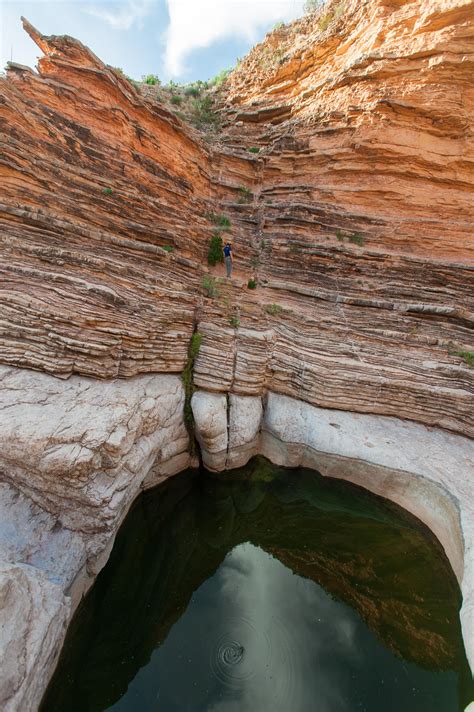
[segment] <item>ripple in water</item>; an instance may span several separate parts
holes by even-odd
[[[220,659],[224,664],[229,665],[235,665],[241,662],[244,654],[244,647],[240,645],[237,642],[233,641],[228,645],[224,645],[219,651],[218,655]]]
[[[300,687],[304,681],[299,679],[294,660],[298,658],[298,637],[291,625],[292,617],[285,621],[275,614],[275,609],[271,604],[272,598],[278,594],[282,580],[294,582],[295,577],[279,562],[253,545],[246,543],[235,548],[226,558],[221,570],[222,582],[221,594],[222,602],[215,610],[222,618],[212,642],[211,657],[211,669],[214,676],[227,692],[238,692],[245,697],[261,694],[278,710],[290,709],[293,703],[297,710],[301,692]],[[228,617],[227,610],[241,610],[245,615]],[[297,595],[293,600],[287,599],[286,605],[292,608],[298,601]],[[275,584],[271,592],[266,589],[268,582]]]
[[[210,667],[215,678],[225,687],[235,690],[241,687],[257,675],[263,660],[269,659],[269,643],[267,635],[256,627],[253,621],[244,617],[233,617],[221,622],[215,635],[211,650]]]

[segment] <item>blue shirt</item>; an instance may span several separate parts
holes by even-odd
[[[231,256],[231,246],[229,245],[225,245],[223,249],[225,257],[227,257]]]

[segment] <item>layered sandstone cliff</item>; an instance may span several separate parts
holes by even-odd
[[[147,372],[181,372],[188,342],[195,327],[205,336],[194,378],[198,386],[216,391],[261,396],[267,388],[325,407],[394,415],[472,435],[472,369],[458,353],[472,351],[474,210],[473,69],[474,3],[458,0],[385,3],[380,0],[329,4],[329,18],[312,16],[273,32],[236,69],[215,104],[224,124],[221,133],[208,139],[151,98],[144,96],[124,77],[70,37],[43,37],[25,21],[25,27],[44,53],[38,72],[13,64],[0,84],[1,159],[2,321],[1,362],[67,377],[72,373],[102,378],[125,377]],[[211,211],[229,217],[239,278],[212,300],[201,289],[209,237],[215,229],[207,217]],[[245,290],[246,279],[254,274],[260,284],[255,292]]]
[[[306,464],[334,477],[344,477],[402,504],[436,531],[464,591],[463,624],[467,643],[474,627],[472,497],[473,372],[474,258],[474,3],[470,0],[333,0],[321,12],[274,31],[245,58],[213,100],[221,130],[208,134],[198,131],[71,37],[44,37],[25,20],[24,27],[43,52],[37,72],[13,63],[0,81],[0,442],[0,562],[0,591],[9,626],[2,644],[7,657],[24,656],[23,669],[8,669],[0,680],[0,700],[5,709],[35,709],[57,656],[70,613],[107,558],[117,529],[137,491],[187,466],[190,460],[183,414],[185,395],[178,376],[186,365],[189,340],[197,330],[203,339],[194,367],[193,409],[204,461],[213,469],[238,466],[258,451],[283,464]],[[226,284],[219,268],[207,268],[208,240],[217,228],[212,215],[229,219],[237,276]],[[257,290],[247,290],[248,277],[256,278]],[[30,590],[24,601],[15,591]]]

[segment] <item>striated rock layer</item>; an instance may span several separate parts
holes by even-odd
[[[0,540],[1,654],[6,661],[21,657],[21,667],[2,666],[0,705],[8,711],[35,709],[54,666],[70,614],[107,559],[118,526],[137,493],[190,464],[188,433],[183,420],[185,394],[178,374],[185,368],[190,337],[198,330],[203,339],[194,366],[194,393],[191,403],[204,462],[213,470],[240,466],[258,451],[278,463],[311,466],[328,475],[347,478],[401,504],[430,526],[443,545],[463,590],[462,624],[471,664],[473,660],[472,488],[473,434],[474,195],[474,3],[470,0],[344,0],[331,0],[321,12],[274,31],[243,60],[213,102],[222,124],[218,134],[202,135],[71,37],[45,37],[24,20],[25,28],[43,52],[38,71],[12,64],[0,82]],[[224,284],[221,268],[207,268],[208,240],[217,228],[214,215],[229,219],[237,277]],[[257,290],[246,290],[248,277],[256,278]]]
[[[204,136],[97,58],[78,41],[68,37],[44,37],[25,21],[25,28],[44,53],[37,72],[10,64],[6,79],[0,79],[1,179],[1,301],[0,362],[67,377],[73,373],[100,378],[128,377],[141,373],[182,371],[190,336],[197,327],[205,335],[196,370],[196,385],[213,391],[260,396],[270,389],[324,407],[402,417],[472,435],[472,369],[460,354],[473,351],[474,271],[472,226],[474,217],[473,68],[474,4],[465,0],[398,2],[345,0],[332,2],[320,13],[274,31],[236,69],[214,101],[223,124],[219,134]],[[229,217],[238,274],[233,283],[211,299],[201,287],[209,238],[215,229],[208,213]],[[244,286],[253,275],[259,288],[249,293]]]

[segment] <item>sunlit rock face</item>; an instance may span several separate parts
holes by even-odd
[[[45,37],[25,22],[25,27],[44,53],[38,73],[13,64],[0,84],[0,119],[4,139],[1,206],[3,338],[0,361],[68,377],[72,373],[103,378],[126,377],[145,372],[180,372],[185,364],[187,343],[196,325],[204,336],[194,380],[201,389],[256,397],[271,389],[320,406],[406,418],[472,435],[472,370],[457,352],[472,351],[473,277],[473,97],[472,86],[474,21],[471,4],[462,0],[401,2],[331,2],[323,17],[312,16],[270,34],[237,68],[214,101],[223,129],[209,140],[70,37]],[[237,278],[213,299],[200,292],[209,239],[215,228],[207,217],[210,211],[230,218]],[[245,286],[249,277],[256,276],[259,287],[250,293]]]
[[[351,458],[350,479],[400,503],[428,523],[442,542],[464,591],[463,628],[473,640],[471,451],[473,370],[459,353],[472,351],[474,283],[473,56],[474,14],[467,0],[395,2],[330,2],[324,17],[312,16],[272,33],[250,53],[213,100],[222,123],[219,134],[205,137],[70,37],[45,37],[25,21],[25,28],[43,52],[37,72],[14,64],[0,80],[1,179],[0,216],[0,427],[1,589],[8,621],[23,619],[21,637],[36,646],[46,630],[52,635],[41,656],[28,655],[21,671],[8,669],[0,681],[0,703],[23,709],[38,702],[64,636],[64,622],[107,558],[119,523],[138,492],[189,466],[188,434],[183,421],[184,392],[178,376],[185,364],[190,336],[198,329],[203,341],[195,363],[192,408],[204,462],[213,470],[238,467],[257,451],[282,464],[314,466],[329,475],[344,476],[336,457]],[[207,268],[208,240],[216,229],[208,213],[227,216],[234,245],[236,277],[211,296],[200,287]],[[395,421],[391,450],[382,440],[384,424]],[[6,650],[17,650],[15,627],[7,625]],[[15,587],[29,586],[31,601],[14,595]],[[374,465],[367,478],[356,460]],[[246,290],[248,277],[257,279],[257,290]],[[364,440],[360,427],[372,429]]]

